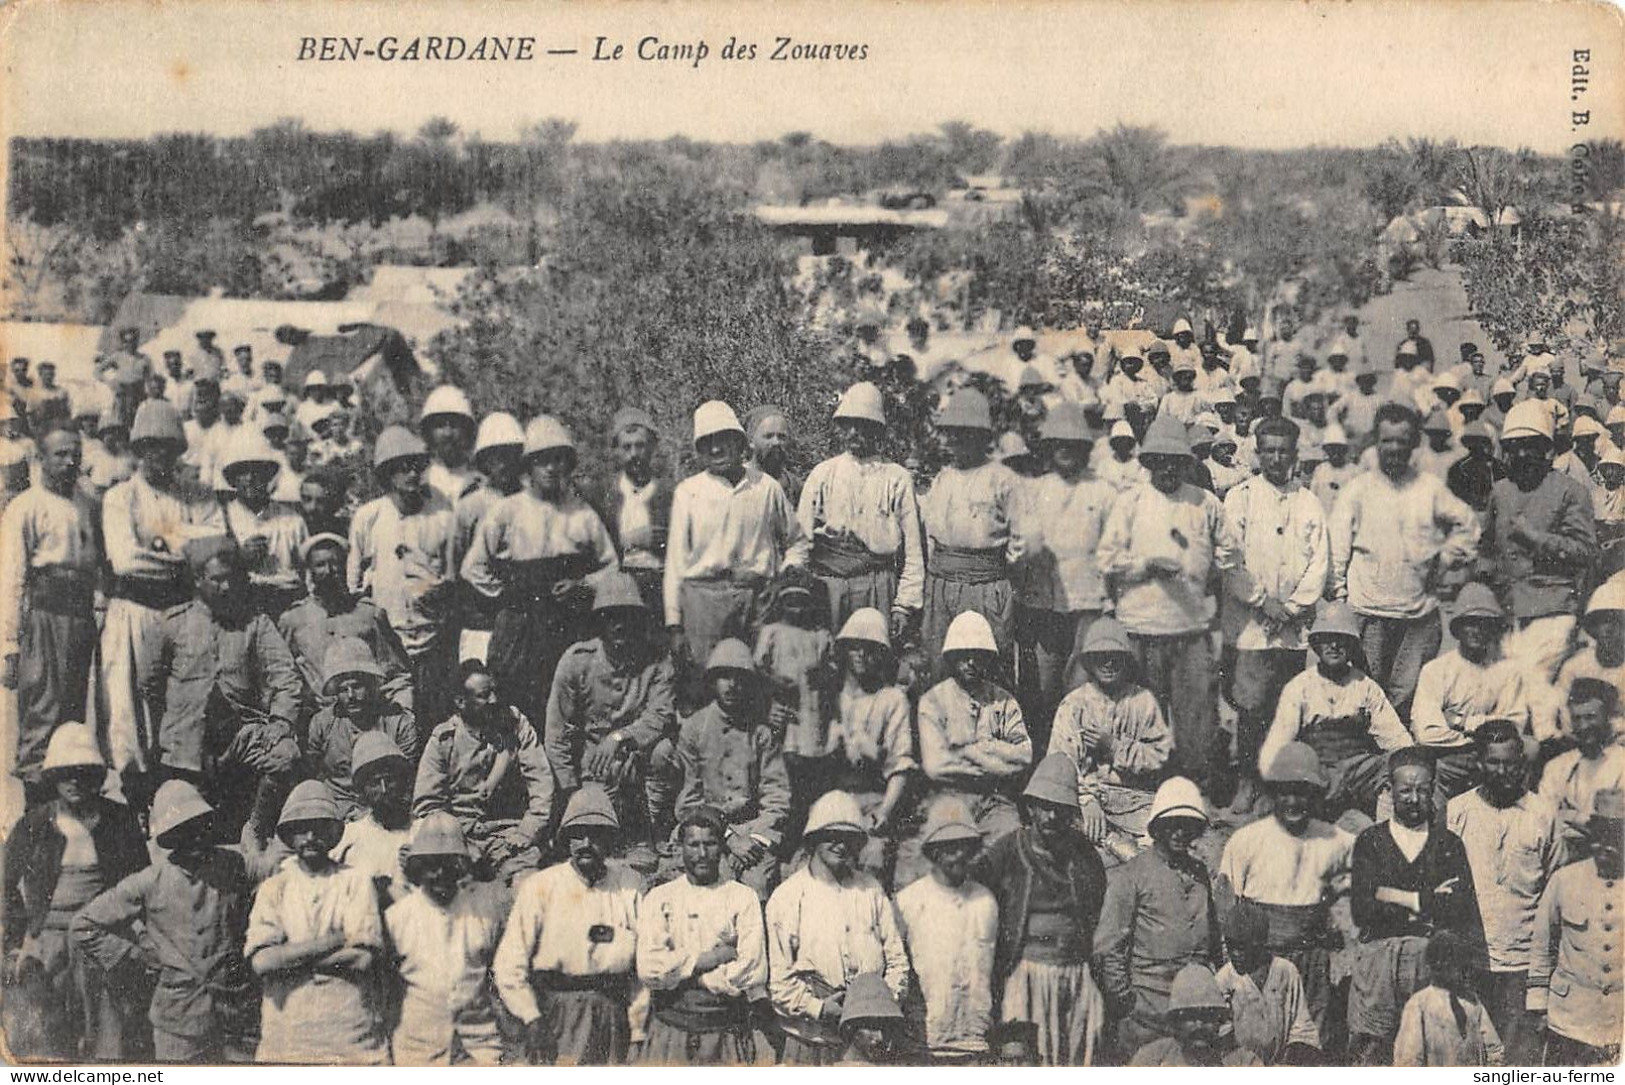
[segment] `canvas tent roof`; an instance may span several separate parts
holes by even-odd
[[[217,345],[228,354],[236,344],[245,342],[254,347],[257,357],[286,357],[289,349],[276,335],[280,328],[291,328],[314,334],[336,334],[342,326],[371,322],[373,306],[365,303],[343,302],[307,302],[211,297],[189,298],[138,293],[126,297],[103,339],[105,352],[117,349],[117,328],[133,325],[141,329],[142,350],[156,358],[166,349],[195,350],[197,330],[215,329]]]

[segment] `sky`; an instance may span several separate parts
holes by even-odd
[[[804,129],[832,142],[862,144],[933,130],[944,120],[966,120],[1012,138],[1028,130],[1083,136],[1118,122],[1161,126],[1175,143],[1272,148],[1375,145],[1390,137],[1426,136],[1560,153],[1581,137],[1625,136],[1625,22],[1606,0],[1350,0],[1338,3],[1291,0],[1085,0],[1043,3],[573,3],[250,3],[240,0],[14,0],[0,10],[0,130],[9,136],[137,137],[174,130],[236,135],[290,116],[317,130],[413,132],[429,116],[443,115],[490,140],[512,139],[530,122],[553,116],[574,120],[581,140],[682,136],[713,141],[754,141]],[[463,36],[471,49],[482,35],[531,35],[538,57],[526,62],[298,61],[304,37],[361,36],[364,47],[431,34]],[[865,45],[862,61],[770,61],[768,55],[779,36],[802,42]],[[711,55],[699,62],[638,60],[637,43],[652,34],[666,44],[706,41]],[[1572,50],[1590,48],[1593,81],[1571,101]],[[756,60],[723,60],[718,53],[731,37],[758,45]],[[599,35],[626,48],[619,61],[589,58]],[[1570,109],[1590,109],[1590,125],[1573,130]]]

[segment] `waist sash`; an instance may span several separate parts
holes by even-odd
[[[928,574],[937,578],[951,582],[975,585],[992,583],[1009,578],[1004,546],[979,549],[936,545],[930,552]]]
[[[895,554],[879,554],[847,535],[835,536],[819,535],[813,540],[809,568],[817,575],[844,578],[858,577],[866,574],[893,570],[895,566]]]
[[[62,565],[37,567],[28,571],[27,590],[28,604],[32,609],[69,617],[88,615],[94,603],[95,577],[93,572]]]

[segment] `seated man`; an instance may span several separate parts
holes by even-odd
[[[358,789],[352,779],[352,762],[356,743],[363,733],[378,732],[388,736],[404,757],[415,761],[419,746],[416,724],[412,714],[381,698],[378,690],[383,674],[365,643],[352,637],[334,641],[327,651],[323,695],[333,702],[319,711],[311,721],[304,744],[307,776],[327,782],[340,811],[341,820],[352,821],[359,813]]]
[[[253,611],[247,569],[236,543],[224,536],[194,541],[186,547],[198,598],[166,612],[155,636],[143,647],[150,718],[158,721],[158,761],[167,776],[192,781],[218,807],[223,827],[232,834],[247,828],[261,841],[268,839],[299,752],[293,727],[303,687],[290,651],[268,616]]]
[[[469,842],[477,873],[484,879],[499,877],[510,884],[516,875],[539,868],[542,839],[551,822],[555,779],[535,729],[516,708],[500,703],[495,682],[485,665],[471,660],[463,664],[458,713],[433,730],[418,767],[413,806],[414,819],[446,810],[456,816]]]

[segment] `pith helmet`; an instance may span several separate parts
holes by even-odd
[[[882,975],[875,973],[863,973],[854,977],[848,984],[842,1008],[841,1026],[863,1021],[903,1020],[903,1015]]]
[[[860,420],[883,425],[886,421],[883,397],[878,387],[866,381],[852,385],[842,396],[833,414],[834,419],[845,419]]]
[[[1302,742],[1289,742],[1283,746],[1263,769],[1262,778],[1265,783],[1278,784],[1306,784],[1325,789],[1326,780],[1317,755],[1313,748]]]
[[[524,455],[528,457],[559,449],[566,449],[573,452],[575,448],[573,440],[564,425],[557,419],[549,415],[540,415],[530,421],[525,430],[523,448]]]
[[[1076,764],[1064,753],[1051,753],[1038,765],[1023,792],[1023,797],[1043,801],[1073,809],[1078,809],[1078,776]]]
[[[958,797],[944,796],[930,805],[922,833],[922,846],[971,840],[981,840],[982,835],[968,809]]]
[[[1040,428],[1040,440],[1051,441],[1066,441],[1092,443],[1095,439],[1095,435],[1085,416],[1081,406],[1071,402],[1062,402],[1049,411]]]
[[[608,794],[600,784],[590,783],[583,786],[571,797],[558,830],[561,834],[573,828],[601,828],[620,829],[619,822]]]
[[[1541,437],[1551,441],[1554,428],[1552,411],[1547,405],[1531,400],[1525,400],[1514,404],[1508,411],[1503,423],[1501,437],[1503,441],[1511,439]]]
[[[942,429],[954,428],[979,430],[991,432],[993,428],[990,406],[985,395],[973,388],[962,388],[951,396],[938,417],[938,427]]]
[[[708,677],[718,671],[740,671],[755,674],[755,662],[749,649],[741,640],[730,638],[721,641],[712,650],[706,664],[706,673]]]
[[[1080,653],[1082,655],[1113,653],[1134,654],[1134,649],[1126,630],[1115,618],[1103,617],[1091,623],[1084,637]]]
[[[160,785],[154,799],[150,830],[154,841],[161,847],[165,847],[165,837],[175,830],[197,819],[213,815],[215,810],[201,795],[193,784],[183,780],[171,779]]]
[[[1191,457],[1192,453],[1187,427],[1172,416],[1159,415],[1148,428],[1145,439],[1139,450],[1139,456],[1154,455]]]
[[[390,426],[381,433],[374,448],[373,463],[375,470],[380,470],[397,460],[411,458],[427,458],[427,447],[415,433],[403,426]]]
[[[695,443],[707,437],[724,432],[734,432],[744,436],[745,432],[733,408],[726,403],[718,400],[713,400],[702,404],[696,410],[694,416],[694,432],[693,439]]]
[[[413,858],[423,858],[432,856],[469,858],[467,842],[459,822],[449,813],[440,810],[413,823],[407,853]]]
[[[98,747],[94,733],[88,725],[76,721],[59,724],[51,735],[40,771],[44,773],[79,768],[105,768],[105,761]]]
[[[840,641],[863,641],[887,648],[891,647],[888,623],[884,615],[874,608],[861,608],[851,614],[842,627],[836,639]]]
[[[501,447],[521,447],[525,444],[523,430],[515,417],[505,412],[493,412],[480,421],[473,452],[476,456],[490,449]]]
[[[421,421],[437,415],[449,415],[461,417],[472,423],[474,416],[469,400],[462,390],[450,385],[441,385],[432,390],[426,399],[420,417]]]
[[[335,682],[340,678],[354,674],[365,675],[377,681],[384,677],[384,672],[375,659],[371,650],[364,641],[355,637],[338,637],[330,643],[325,654],[323,664],[323,694],[330,695]]]
[[[628,574],[618,571],[608,571],[599,575],[595,583],[592,608],[596,612],[601,612],[622,609],[644,610],[645,604],[636,582]]]
[[[1154,824],[1161,818],[1192,818],[1207,823],[1210,819],[1204,800],[1198,787],[1193,781],[1183,777],[1171,777],[1161,784],[1155,794],[1148,819],[1148,824]]]
[[[1177,973],[1170,990],[1167,1012],[1174,1013],[1184,1011],[1229,1011],[1229,1005],[1218,985],[1214,973],[1204,964],[1188,964]]]
[[[817,832],[842,832],[867,834],[862,811],[856,798],[846,791],[829,791],[814,802],[809,811],[803,837],[810,837]]]
[[[180,414],[174,406],[166,401],[149,399],[142,402],[137,409],[130,435],[132,447],[144,441],[166,441],[185,447],[187,443]]]
[[[340,821],[339,809],[330,789],[325,782],[318,780],[306,780],[297,785],[287,798],[278,821],[279,829],[294,823],[321,820]]]
[[[1466,619],[1490,619],[1500,622],[1505,622],[1505,614],[1494,593],[1488,586],[1478,582],[1472,582],[1463,586],[1458,596],[1457,610],[1450,623],[1450,628],[1454,634],[1458,623]]]
[[[351,779],[359,779],[364,770],[369,770],[377,766],[393,763],[404,769],[411,769],[411,762],[389,735],[379,730],[369,730],[361,733],[355,741],[352,752]]]
[[[1331,602],[1321,606],[1308,635],[1311,641],[1321,636],[1344,636],[1359,640],[1361,635],[1358,619],[1352,609],[1345,603]]]
[[[998,648],[991,626],[983,615],[974,611],[964,611],[955,617],[948,629],[942,650],[944,654],[956,651],[980,651],[996,653]]]

